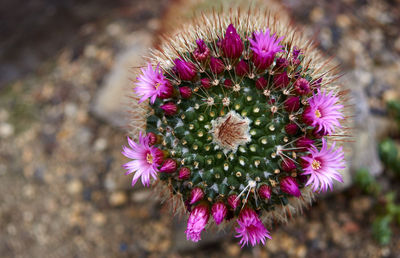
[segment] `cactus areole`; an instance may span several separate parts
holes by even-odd
[[[339,172],[345,165],[342,147],[335,147],[335,137],[343,133],[341,123],[344,118],[341,90],[334,83],[336,75],[305,37],[271,17],[257,18],[233,12],[225,16],[219,15],[204,16],[161,47],[161,51],[155,51],[152,58],[140,72],[134,90],[141,102],[149,98],[149,112],[144,130],[137,143],[129,138],[129,147],[124,147],[123,154],[132,160],[124,165],[128,174],[134,173],[133,184],[140,178],[144,185],[149,185],[150,181],[158,188],[167,191],[164,195],[169,196],[189,214],[187,239],[198,242],[201,238],[201,233],[207,225],[216,222],[219,228],[233,222],[241,245],[264,243],[270,236],[266,227],[274,220],[282,221],[311,201],[314,192],[325,191],[332,188],[333,181],[343,181]]]

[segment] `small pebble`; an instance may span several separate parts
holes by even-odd
[[[117,191],[119,192],[115,192],[110,195],[109,200],[110,205],[115,207],[124,205],[127,201],[128,199],[126,193],[121,191]]]
[[[7,138],[13,135],[14,133],[14,129],[13,125],[12,125],[8,123],[1,123],[0,126],[0,137],[3,138]]]
[[[78,194],[82,191],[83,187],[82,183],[78,180],[76,179],[72,181],[67,184],[67,189],[68,193],[73,194]]]

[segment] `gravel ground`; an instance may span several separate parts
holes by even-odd
[[[35,0],[12,15],[7,10],[15,7],[13,0],[2,2],[0,12],[5,22],[1,24],[0,37],[7,39],[0,43],[0,70],[3,74],[0,86],[0,251],[2,257],[261,257],[400,257],[400,232],[395,227],[391,244],[381,247],[372,237],[370,225],[375,215],[376,204],[373,198],[363,195],[355,188],[321,199],[300,217],[295,218],[286,225],[277,225],[272,231],[273,239],[264,247],[240,249],[236,240],[224,234],[201,245],[189,245],[175,236],[184,232],[158,202],[153,200],[150,191],[139,187],[130,190],[130,178],[124,177],[121,165],[126,161],[119,152],[125,143],[124,130],[112,126],[97,117],[90,111],[93,99],[111,68],[128,35],[137,30],[153,31],[158,27],[163,11],[168,5],[168,0],[130,1],[116,1],[114,6],[108,1],[90,1],[84,5],[76,1],[60,1],[58,6],[54,1]],[[319,32],[317,39],[320,43],[320,48],[328,54],[337,56],[345,71],[355,76],[368,97],[370,112],[377,121],[386,121],[386,112],[383,103],[390,98],[399,97],[400,87],[400,1],[327,1],[288,0],[283,3],[288,7],[297,23],[305,26],[305,32],[312,34]],[[378,128],[377,136],[385,135],[385,128]],[[395,183],[387,182],[387,189],[393,188]],[[43,16],[35,13],[46,9]]]

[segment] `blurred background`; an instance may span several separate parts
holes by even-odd
[[[156,46],[159,35],[174,28],[169,24],[172,16],[190,16],[194,10],[209,9],[209,3],[230,2],[221,0],[210,1],[146,0],[30,0],[1,0],[0,5],[0,257],[400,257],[400,50],[400,1],[396,0],[313,0],[282,0],[282,15],[289,14],[295,23],[319,43],[319,48],[329,56],[334,56],[341,64],[343,76],[340,82],[351,89],[352,104],[355,108],[353,138],[349,145],[348,171],[345,171],[346,183],[331,194],[319,198],[311,208],[285,225],[276,225],[271,229],[273,239],[263,247],[241,249],[230,232],[203,234],[203,241],[197,244],[185,240],[185,222],[172,217],[152,195],[151,191],[138,186],[130,187],[131,177],[123,175],[122,164],[126,162],[120,153],[121,147],[125,142],[127,119],[123,99],[132,88],[130,67],[142,65],[141,57],[148,54],[148,48]]]

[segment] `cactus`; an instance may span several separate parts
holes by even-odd
[[[148,185],[153,177],[155,186],[167,196],[172,195],[171,202],[186,213],[190,213],[186,232],[188,240],[199,241],[211,215],[219,228],[231,222],[237,223],[236,231],[241,245],[263,243],[271,236],[264,225],[274,220],[283,221],[312,200],[313,193],[331,189],[334,180],[343,181],[339,171],[345,167],[342,147],[335,148],[335,139],[344,135],[341,123],[346,119],[342,99],[344,93],[333,82],[337,77],[334,67],[321,57],[308,40],[285,22],[281,22],[271,15],[250,10],[247,14],[236,11],[208,14],[204,14],[173,37],[165,40],[159,50],[155,50],[146,67],[142,68],[134,90],[142,102],[148,100],[150,109],[146,122],[146,136],[140,134],[138,143],[128,138],[129,147],[124,147],[123,154],[132,160],[124,165],[128,174],[134,173],[133,186],[140,177],[144,185]]]

